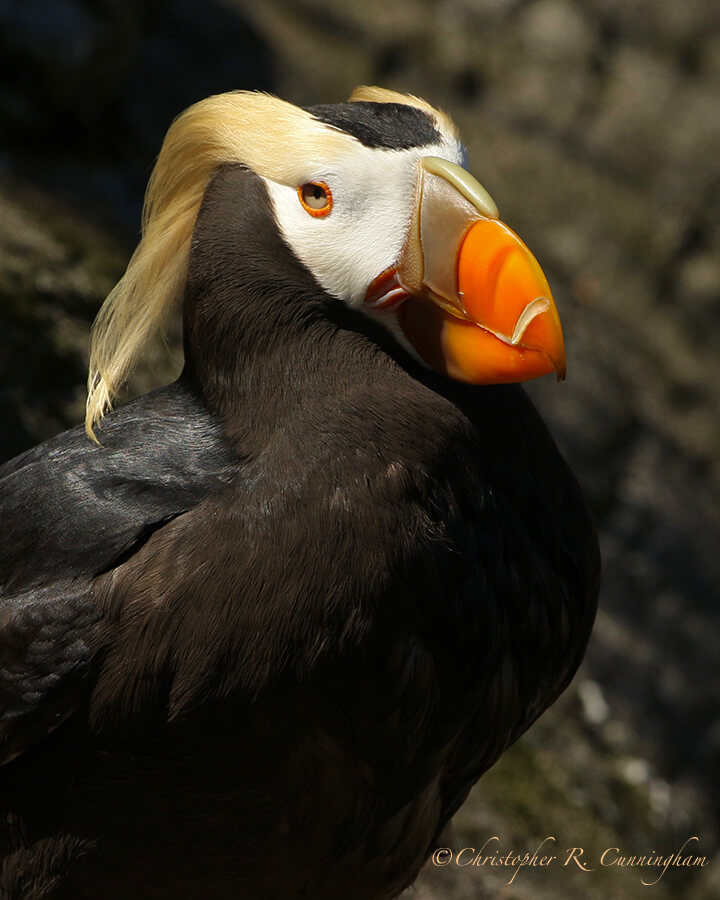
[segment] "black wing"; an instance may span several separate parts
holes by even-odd
[[[100,433],[101,447],[91,442],[80,427],[61,434],[0,467],[0,528],[3,536],[0,554],[0,762],[11,758],[65,720],[82,696],[93,653],[100,614],[92,598],[92,579],[130,557],[154,532],[230,482],[238,462],[225,445],[219,425],[189,389],[178,382],[131,403],[106,418]]]

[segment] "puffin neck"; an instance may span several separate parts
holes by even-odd
[[[220,168],[209,183],[194,230],[184,301],[184,337],[186,365],[183,377],[201,393],[209,407],[221,417],[228,432],[254,433],[258,439],[312,397],[317,398],[339,378],[360,377],[354,369],[367,367],[370,357],[378,359],[377,349],[357,325],[358,314],[346,308],[342,301],[329,296],[281,238],[263,180],[239,164]]]
[[[185,368],[183,377],[196,385],[209,407],[221,417],[229,429],[234,422],[245,431],[261,432],[275,427],[305,403],[309,396],[327,389],[328,381],[341,365],[336,348],[338,329],[318,311],[316,298],[275,293],[270,290],[243,288],[234,281],[231,299],[225,291],[205,291],[197,301],[195,318],[185,324]],[[272,314],[261,316],[256,311],[265,307],[272,308]],[[237,307],[232,315],[226,313],[230,301]],[[293,301],[297,302],[298,312],[288,311]]]

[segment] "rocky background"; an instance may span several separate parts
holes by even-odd
[[[570,690],[479,784],[456,819],[457,845],[498,850],[530,851],[550,835],[561,861],[546,869],[513,869],[430,865],[408,896],[423,900],[478,898],[637,898],[720,898],[720,157],[720,5],[714,0],[350,0],[333,3],[306,0],[141,2],[137,0],[0,0],[0,460],[82,419],[88,327],[103,297],[121,273],[136,239],[144,185],[168,123],[183,107],[207,94],[239,87],[269,90],[301,104],[343,100],[356,83],[375,83],[424,96],[454,115],[468,145],[472,170],[492,193],[506,219],[531,246],[548,273],[565,323],[569,368],[567,384],[542,382],[529,387],[586,490],[601,530],[605,573],[601,609],[586,662]],[[697,835],[685,851],[707,856],[707,867],[669,871],[652,889],[659,870],[598,866],[598,856],[609,846],[625,855],[670,854]],[[172,377],[179,364],[172,334],[170,354],[160,347],[133,385],[135,392]],[[560,864],[568,847],[583,847],[590,872]]]

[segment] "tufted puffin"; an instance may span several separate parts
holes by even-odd
[[[184,111],[170,127],[148,185],[140,246],[98,315],[92,335],[87,421],[0,466],[0,894],[3,898],[313,900],[390,900],[410,885],[473,784],[564,690],[583,656],[595,615],[599,562],[596,535],[579,487],[518,382],[549,373],[564,377],[564,345],[558,313],[543,272],[523,242],[501,221],[489,193],[467,172],[464,147],[450,118],[419,98],[364,86],[343,103],[302,108],[268,95],[238,91],[210,97]],[[183,311],[184,368],[177,382],[112,409],[125,379],[173,309]]]

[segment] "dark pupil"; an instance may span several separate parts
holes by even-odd
[[[313,192],[314,199],[317,200],[321,199],[324,193],[323,189],[318,186],[315,186]]]

